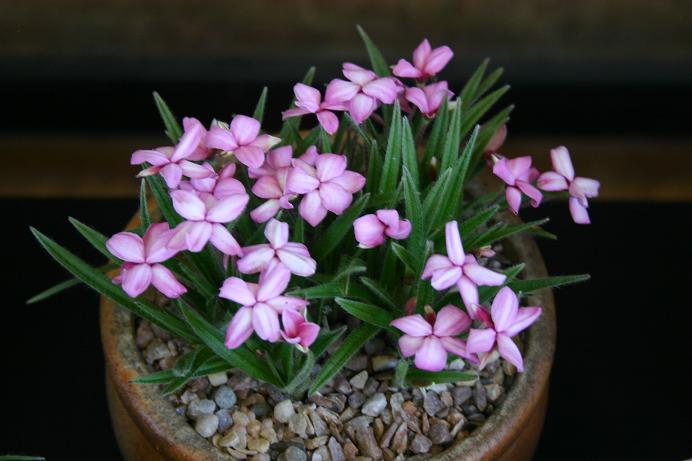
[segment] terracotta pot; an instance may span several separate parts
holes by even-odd
[[[104,297],[101,301],[101,332],[106,364],[106,376],[107,394],[112,422],[121,451],[128,461],[207,461],[232,459],[212,446],[210,442],[197,434],[184,417],[175,413],[173,405],[160,396],[158,386],[130,384],[130,380],[148,371],[135,343],[133,316]],[[543,290],[533,296],[531,304],[543,306],[543,314],[527,333],[524,352],[525,372],[518,376],[505,398],[488,420],[469,437],[434,456],[419,456],[410,459],[444,461],[453,460],[476,461],[527,461],[531,459],[540,435],[547,405],[549,376],[552,363],[556,337],[555,309],[552,293],[548,290]],[[526,262],[524,276],[531,278],[547,276],[544,264],[534,239],[522,234],[504,241],[505,253],[514,260]],[[507,215],[502,219],[517,220],[514,216]]]

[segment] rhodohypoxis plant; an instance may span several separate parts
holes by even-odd
[[[265,88],[252,116],[235,115],[229,123],[183,118],[182,127],[158,94],[154,96],[172,146],[132,153],[131,163],[141,166],[139,227],[108,237],[73,219],[77,230],[110,261],[103,268],[93,268],[34,228],[33,232],[47,251],[78,279],[137,315],[187,342],[191,350],[172,368],[137,378],[136,382],[165,384],[164,393],[174,392],[193,378],[233,368],[285,390],[298,398],[317,391],[370,339],[378,334],[398,347],[400,354],[395,379],[396,385],[472,380],[489,361],[502,359],[523,370],[522,351],[513,340],[540,317],[540,307],[518,308],[520,301],[535,290],[587,279],[584,275],[528,280],[522,275],[523,261],[509,265],[496,257],[496,244],[523,231],[550,236],[538,227],[547,221],[522,223],[504,210],[519,213],[524,195],[532,206],[568,191],[574,221],[588,223],[587,199],[597,195],[598,182],[576,176],[566,148],[551,151],[554,171],[539,174],[529,156],[510,159],[501,156],[510,107],[490,112],[509,87],[494,88],[502,71],[487,72],[486,60],[456,93],[448,82],[437,79],[454,54],[447,46],[432,48],[425,39],[413,53],[413,64],[403,59],[391,67],[366,34],[359,29],[370,58],[370,68],[350,63],[343,64],[343,78],[332,78],[322,93],[312,70],[294,88],[295,100],[283,114],[283,124],[279,132],[261,129],[267,93]],[[471,191],[472,179],[479,173],[498,176],[498,190],[479,195]],[[76,283],[70,280],[32,299],[42,299]],[[466,363],[463,371],[449,365],[460,360]]]

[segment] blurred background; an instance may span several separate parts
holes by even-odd
[[[592,227],[572,226],[564,203],[526,212],[525,219],[552,216],[548,229],[560,235],[560,242],[540,242],[551,273],[591,272],[592,282],[557,292],[559,340],[548,419],[535,459],[681,459],[691,457],[692,406],[689,382],[690,347],[685,335],[692,322],[683,289],[692,276],[689,234],[692,211],[692,136],[689,129],[692,88],[692,2],[683,0],[527,1],[378,0],[330,1],[308,0],[203,1],[81,0],[4,0],[0,2],[0,202],[7,253],[4,311],[11,315],[0,321],[0,354],[5,365],[0,393],[7,418],[0,433],[0,453],[34,453],[53,459],[119,459],[105,407],[95,294],[77,288],[41,305],[23,306],[28,296],[66,277],[33,242],[26,227],[32,224],[84,256],[98,260],[70,229],[64,217],[72,215],[107,233],[118,231],[136,209],[136,169],[128,165],[132,150],[166,144],[150,92],[159,91],[178,116],[193,115],[205,122],[251,112],[264,85],[270,87],[265,128],[269,131],[279,128],[280,116],[292,97],[291,87],[314,65],[318,87],[337,76],[344,60],[366,65],[368,60],[354,26],[361,24],[393,65],[400,56],[408,59],[421,38],[453,47],[456,56],[442,75],[456,93],[483,58],[506,70],[501,82],[513,85],[501,103],[515,105],[504,155],[534,155],[539,167],[546,167],[550,147],[568,145],[579,175],[601,180],[601,198],[592,205]],[[72,438],[82,444],[77,455]]]

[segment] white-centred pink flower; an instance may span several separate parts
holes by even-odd
[[[282,113],[282,119],[309,114],[315,114],[320,124],[328,134],[332,135],[337,131],[339,124],[338,118],[332,111],[342,111],[347,110],[347,105],[342,101],[334,100],[332,93],[328,87],[323,101],[319,90],[299,82],[294,87],[295,103],[296,107],[288,110]]]
[[[478,310],[479,316],[488,327],[483,329],[471,329],[468,336],[466,347],[468,353],[488,354],[496,348],[501,356],[516,367],[521,373],[524,369],[521,353],[511,338],[530,326],[540,315],[543,310],[539,307],[527,307],[519,308],[518,296],[508,287],[503,287],[496,296],[492,304],[490,316],[479,306]]]
[[[347,105],[349,113],[353,119],[360,124],[371,115],[380,103],[393,104],[399,93],[399,88],[394,77],[379,77],[372,71],[351,63],[344,63],[342,71],[347,80],[333,79],[328,86],[326,96],[335,102],[341,102]]]
[[[208,133],[206,142],[208,147],[231,153],[243,164],[252,168],[259,168],[264,162],[266,152],[273,146],[278,143],[281,139],[265,134],[260,134],[261,123],[253,118],[242,115],[236,115],[229,125],[219,122],[214,125]]]
[[[257,223],[262,223],[272,218],[282,209],[290,210],[294,208],[291,202],[298,195],[289,193],[286,186],[288,175],[292,167],[292,156],[293,152],[291,146],[283,146],[269,151],[265,162],[260,168],[248,170],[249,177],[258,179],[252,187],[253,194],[266,200],[263,204],[252,210],[250,214],[252,220]]]
[[[440,82],[433,83],[421,88],[417,87],[411,87],[406,89],[405,96],[406,100],[413,104],[428,118],[434,118],[445,99],[452,99],[453,94],[448,88],[448,84],[445,80]]]
[[[192,161],[206,158],[208,152],[204,144],[207,134],[206,129],[196,118],[184,118],[185,131],[176,146],[169,146],[148,150],[137,150],[132,154],[130,164],[135,165],[149,163],[151,166],[141,171],[137,177],[144,177],[160,173],[168,187],[172,189],[177,188],[184,176],[197,179],[205,178],[213,174],[207,168]]]
[[[235,220],[245,208],[249,200],[249,196],[245,193],[244,188],[242,193],[233,194],[220,199],[215,198],[212,194],[187,190],[175,190],[170,193],[176,212],[186,220],[173,229],[173,235],[169,243],[170,248],[179,250],[186,249],[192,252],[198,252],[202,250],[207,242],[211,242],[213,246],[223,253],[230,256],[241,255],[242,251],[238,243],[228,230],[225,224]]]
[[[304,277],[308,277],[314,274],[316,269],[316,261],[312,259],[307,247],[301,243],[289,242],[289,227],[287,223],[272,219],[266,225],[264,234],[269,243],[249,246],[243,248],[243,257],[237,261],[237,268],[241,273],[250,274],[263,271],[269,267],[272,262],[282,264],[294,274]]]
[[[361,190],[365,184],[365,179],[361,174],[347,170],[347,161],[346,156],[329,153],[317,154],[316,147],[312,146],[308,150],[307,155],[292,161],[293,167],[288,175],[287,184],[287,190],[291,193],[303,195],[299,208],[300,215],[313,227],[317,226],[326,216],[328,211],[338,215],[342,214],[351,204],[353,194]]]
[[[428,40],[425,38],[413,52],[413,64],[404,59],[400,59],[396,65],[391,67],[393,74],[399,77],[405,78],[426,79],[435,75],[443,69],[453,57],[454,53],[448,46],[442,46],[432,49]]]
[[[291,274],[285,266],[278,264],[266,272],[262,273],[258,284],[248,283],[237,277],[231,277],[225,280],[220,291],[220,297],[233,301],[241,305],[240,309],[235,313],[226,331],[225,346],[231,350],[241,346],[252,334],[254,330],[261,339],[271,342],[277,342],[281,335],[279,315],[288,310],[302,311],[308,303],[303,299],[281,295],[288,285]]]
[[[545,191],[557,191],[568,190],[570,195],[569,204],[571,215],[575,223],[580,224],[590,224],[590,220],[588,212],[588,198],[598,197],[600,182],[593,179],[581,177],[575,177],[575,172],[569,152],[566,147],[560,146],[551,150],[551,159],[554,171],[549,171],[542,174],[538,179],[538,187]]]
[[[506,199],[513,213],[517,215],[521,204],[522,194],[525,194],[530,200],[531,207],[538,207],[542,199],[542,193],[535,187],[531,184],[540,176],[538,170],[532,167],[532,158],[529,156],[525,156],[509,159],[497,155],[493,155],[494,162],[493,173],[505,182],[507,186],[505,191]]]
[[[447,305],[431,316],[431,322],[419,314],[410,315],[393,320],[390,324],[404,333],[399,340],[399,347],[403,357],[409,357],[415,355],[415,366],[420,369],[430,371],[439,371],[445,368],[447,360],[447,353],[449,352],[463,358],[473,360],[467,349],[466,343],[457,336],[468,329],[472,323],[470,317],[460,309],[452,305]]]
[[[304,314],[292,309],[285,309],[281,315],[281,319],[283,326],[280,334],[287,343],[296,345],[298,349],[304,352],[308,350],[309,346],[313,344],[319,334],[320,326],[312,322],[308,322],[305,318]]]
[[[121,232],[114,235],[106,242],[106,246],[110,253],[125,262],[121,268],[120,274],[113,279],[114,283],[121,284],[124,291],[131,297],[136,297],[141,294],[152,284],[163,294],[169,298],[176,298],[188,291],[176,278],[170,270],[161,264],[175,255],[176,251],[169,248],[168,243],[172,234],[167,223],[158,223],[150,226],[142,237],[130,232]]]
[[[397,240],[402,240],[407,238],[411,231],[411,225],[410,221],[400,219],[397,210],[389,209],[381,209],[372,214],[362,216],[355,220],[353,224],[355,237],[359,244],[360,248],[368,249],[381,245],[387,237]]]
[[[432,286],[435,290],[442,291],[456,285],[459,291],[471,318],[476,318],[475,309],[479,302],[478,285],[493,286],[500,286],[506,281],[506,276],[481,266],[472,254],[465,254],[456,221],[450,221],[445,226],[447,256],[436,254],[431,255],[427,261],[421,277],[423,280],[430,278]]]

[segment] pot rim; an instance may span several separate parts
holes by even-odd
[[[100,327],[106,365],[106,373],[125,408],[140,430],[163,455],[177,460],[194,461],[227,461],[233,459],[214,447],[211,442],[197,434],[184,417],[176,413],[172,404],[160,395],[159,386],[134,384],[130,381],[140,375],[150,373],[135,343],[133,315],[124,309],[120,309],[109,299],[101,296],[100,309]],[[459,460],[477,461],[496,459],[511,447],[534,412],[540,405],[543,394],[547,392],[556,339],[556,324],[554,298],[550,289],[543,289],[529,296],[532,305],[543,306],[543,313],[527,332],[525,343],[524,358],[525,371],[517,374],[514,382],[504,399],[487,420],[468,437],[436,455],[421,455],[408,458],[412,460],[444,461]],[[535,240],[527,234],[519,234],[504,240],[505,248],[515,259],[527,263],[522,274],[530,278],[546,277],[547,273],[544,262]],[[514,224],[522,221],[515,215],[505,212],[500,217]],[[481,179],[474,189],[491,190]],[[137,216],[126,227],[137,226]]]

